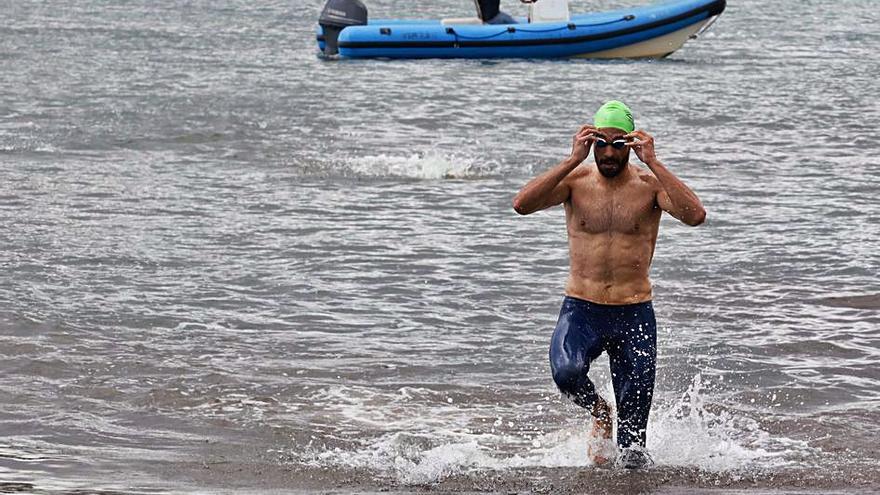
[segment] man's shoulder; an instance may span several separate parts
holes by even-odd
[[[659,187],[660,183],[654,174],[649,170],[633,164],[629,164],[635,172],[636,181],[641,184],[646,184],[652,187]]]
[[[591,167],[583,165],[580,165],[567,175],[565,179],[569,186],[574,186],[579,184],[583,184],[583,179],[590,176],[592,171]]]

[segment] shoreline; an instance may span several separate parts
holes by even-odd
[[[434,483],[406,484],[384,473],[360,469],[344,469],[295,465],[222,463],[203,467],[202,462],[185,466],[173,466],[165,473],[172,479],[185,479],[186,485],[202,487],[214,494],[219,490],[230,493],[329,493],[379,493],[402,494],[435,493],[471,494],[476,493],[499,494],[513,493],[580,494],[588,487],[598,493],[613,495],[629,495],[635,493],[650,493],[663,494],[708,492],[729,495],[742,493],[776,495],[798,493],[857,493],[876,493],[880,487],[880,471],[867,469],[849,478],[843,472],[833,477],[810,476],[802,469],[711,472],[694,468],[662,467],[641,471],[601,468],[524,468],[499,471],[483,470],[451,474]]]

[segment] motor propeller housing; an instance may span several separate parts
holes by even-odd
[[[339,35],[343,29],[349,26],[366,25],[368,20],[368,12],[366,6],[359,0],[328,0],[321,13],[318,21],[323,30],[325,46],[323,51],[325,55],[336,55],[338,52],[338,39]]]

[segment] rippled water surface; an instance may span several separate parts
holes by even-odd
[[[872,0],[733,0],[713,30],[662,62],[522,61],[322,61],[315,56],[314,23],[322,2],[125,2],[86,0],[79,2],[4,2],[0,38],[0,254],[0,491],[55,493],[79,489],[142,493],[298,490],[547,492],[676,493],[702,489],[837,493],[880,490],[880,295],[880,139],[878,10]],[[571,135],[604,100],[619,97],[635,109],[637,124],[655,135],[659,157],[700,195],[710,215],[697,230],[664,219],[652,273],[659,326],[658,383],[648,436],[657,467],[637,474],[594,468],[585,459],[585,416],[556,393],[546,352],[567,270],[565,227],[560,208],[521,218],[510,209],[510,197],[532,176],[566,156]],[[367,1],[373,17],[469,16],[470,1]],[[574,11],[636,5],[635,0],[572,1]],[[595,366],[594,377],[610,395],[606,357]]]

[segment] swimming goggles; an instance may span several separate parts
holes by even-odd
[[[604,139],[600,138],[596,138],[595,143],[597,147],[602,148],[606,147],[610,144],[613,148],[618,150],[624,148],[628,142],[624,139],[617,139],[610,143]]]

